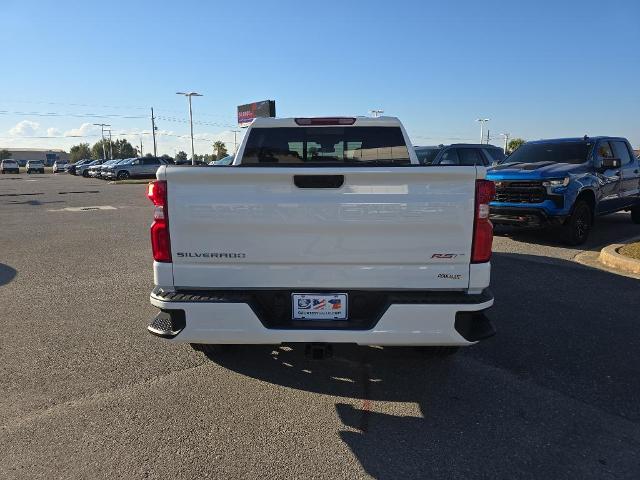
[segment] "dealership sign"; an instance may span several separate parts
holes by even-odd
[[[238,126],[244,127],[248,126],[256,117],[275,117],[275,101],[271,100],[266,100],[238,106],[237,109]]]

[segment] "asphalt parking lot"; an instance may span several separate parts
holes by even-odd
[[[244,347],[209,358],[185,345],[169,345],[147,334],[145,327],[155,310],[147,300],[153,282],[148,232],[152,212],[142,185],[112,185],[96,180],[49,174],[35,177],[8,175],[0,177],[0,319],[4,328],[0,340],[0,478],[367,478],[595,478],[640,478],[640,331],[638,327],[639,281],[582,266],[570,260],[582,250],[559,247],[548,233],[498,231],[492,281],[496,302],[491,314],[499,334],[449,360],[428,359],[412,349],[340,346],[331,360],[308,361],[298,347]],[[625,213],[599,220],[586,250],[640,234]]]

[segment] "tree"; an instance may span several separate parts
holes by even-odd
[[[187,162],[188,156],[187,158],[187,153],[183,151],[179,151],[176,155],[175,159],[175,163],[177,164],[179,163],[183,163]]]
[[[136,149],[125,139],[119,139],[110,143],[109,140],[105,139],[104,144],[107,160],[113,152],[113,158],[116,159],[132,158],[136,156]],[[104,141],[100,140],[94,144],[91,149],[91,158],[96,159],[103,159],[103,150],[102,145]]]
[[[167,162],[172,162],[173,160],[173,158],[166,154],[163,154],[160,158],[163,160]]]
[[[11,152],[5,149],[1,150],[0,151],[0,161],[6,159],[11,158],[12,154]]]
[[[69,160],[71,163],[75,163],[80,160],[85,159],[91,158],[91,150],[88,143],[80,143],[80,144],[72,146],[70,150],[69,156]]]
[[[216,151],[216,159],[221,159],[226,156],[228,155],[225,143],[219,140],[213,144],[213,149],[215,153]]]
[[[108,140],[102,140],[102,139],[97,142],[91,147],[91,159],[102,159],[106,152],[106,158],[109,158],[109,145]],[[103,142],[104,144],[104,151],[103,148]]]
[[[507,149],[509,151],[504,153],[511,153],[521,146],[523,144],[527,141],[521,138],[513,138],[508,142]]]
[[[134,147],[125,139],[116,140],[113,144],[113,157],[119,159],[132,158],[136,156],[136,151]]]

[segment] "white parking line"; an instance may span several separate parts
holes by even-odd
[[[116,207],[105,205],[107,206],[97,206],[75,207],[67,207],[60,209],[49,209],[48,212],[59,212],[63,211],[78,212],[86,211],[105,210],[116,210]]]

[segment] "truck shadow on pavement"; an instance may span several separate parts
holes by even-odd
[[[640,335],[637,320],[639,281],[559,260],[550,265],[531,255],[494,255],[493,286],[496,303],[490,314],[496,325],[498,335],[447,359],[436,359],[411,348],[336,346],[333,358],[320,361],[307,359],[300,345],[242,347],[237,351],[210,355],[210,359],[227,368],[253,378],[291,388],[337,397],[334,408],[343,427],[337,432],[368,474],[376,478],[595,478],[612,477],[637,478],[640,468],[637,462],[640,440]]]
[[[17,274],[16,270],[6,264],[0,263],[0,287],[9,283],[14,279]]]
[[[629,213],[623,212],[597,218],[586,244],[575,247],[565,245],[560,241],[558,228],[530,229],[522,229],[501,225],[494,226],[494,234],[498,237],[507,237],[517,242],[536,244],[538,245],[596,251],[607,245],[624,241],[632,237],[640,235],[640,226],[632,222]]]

